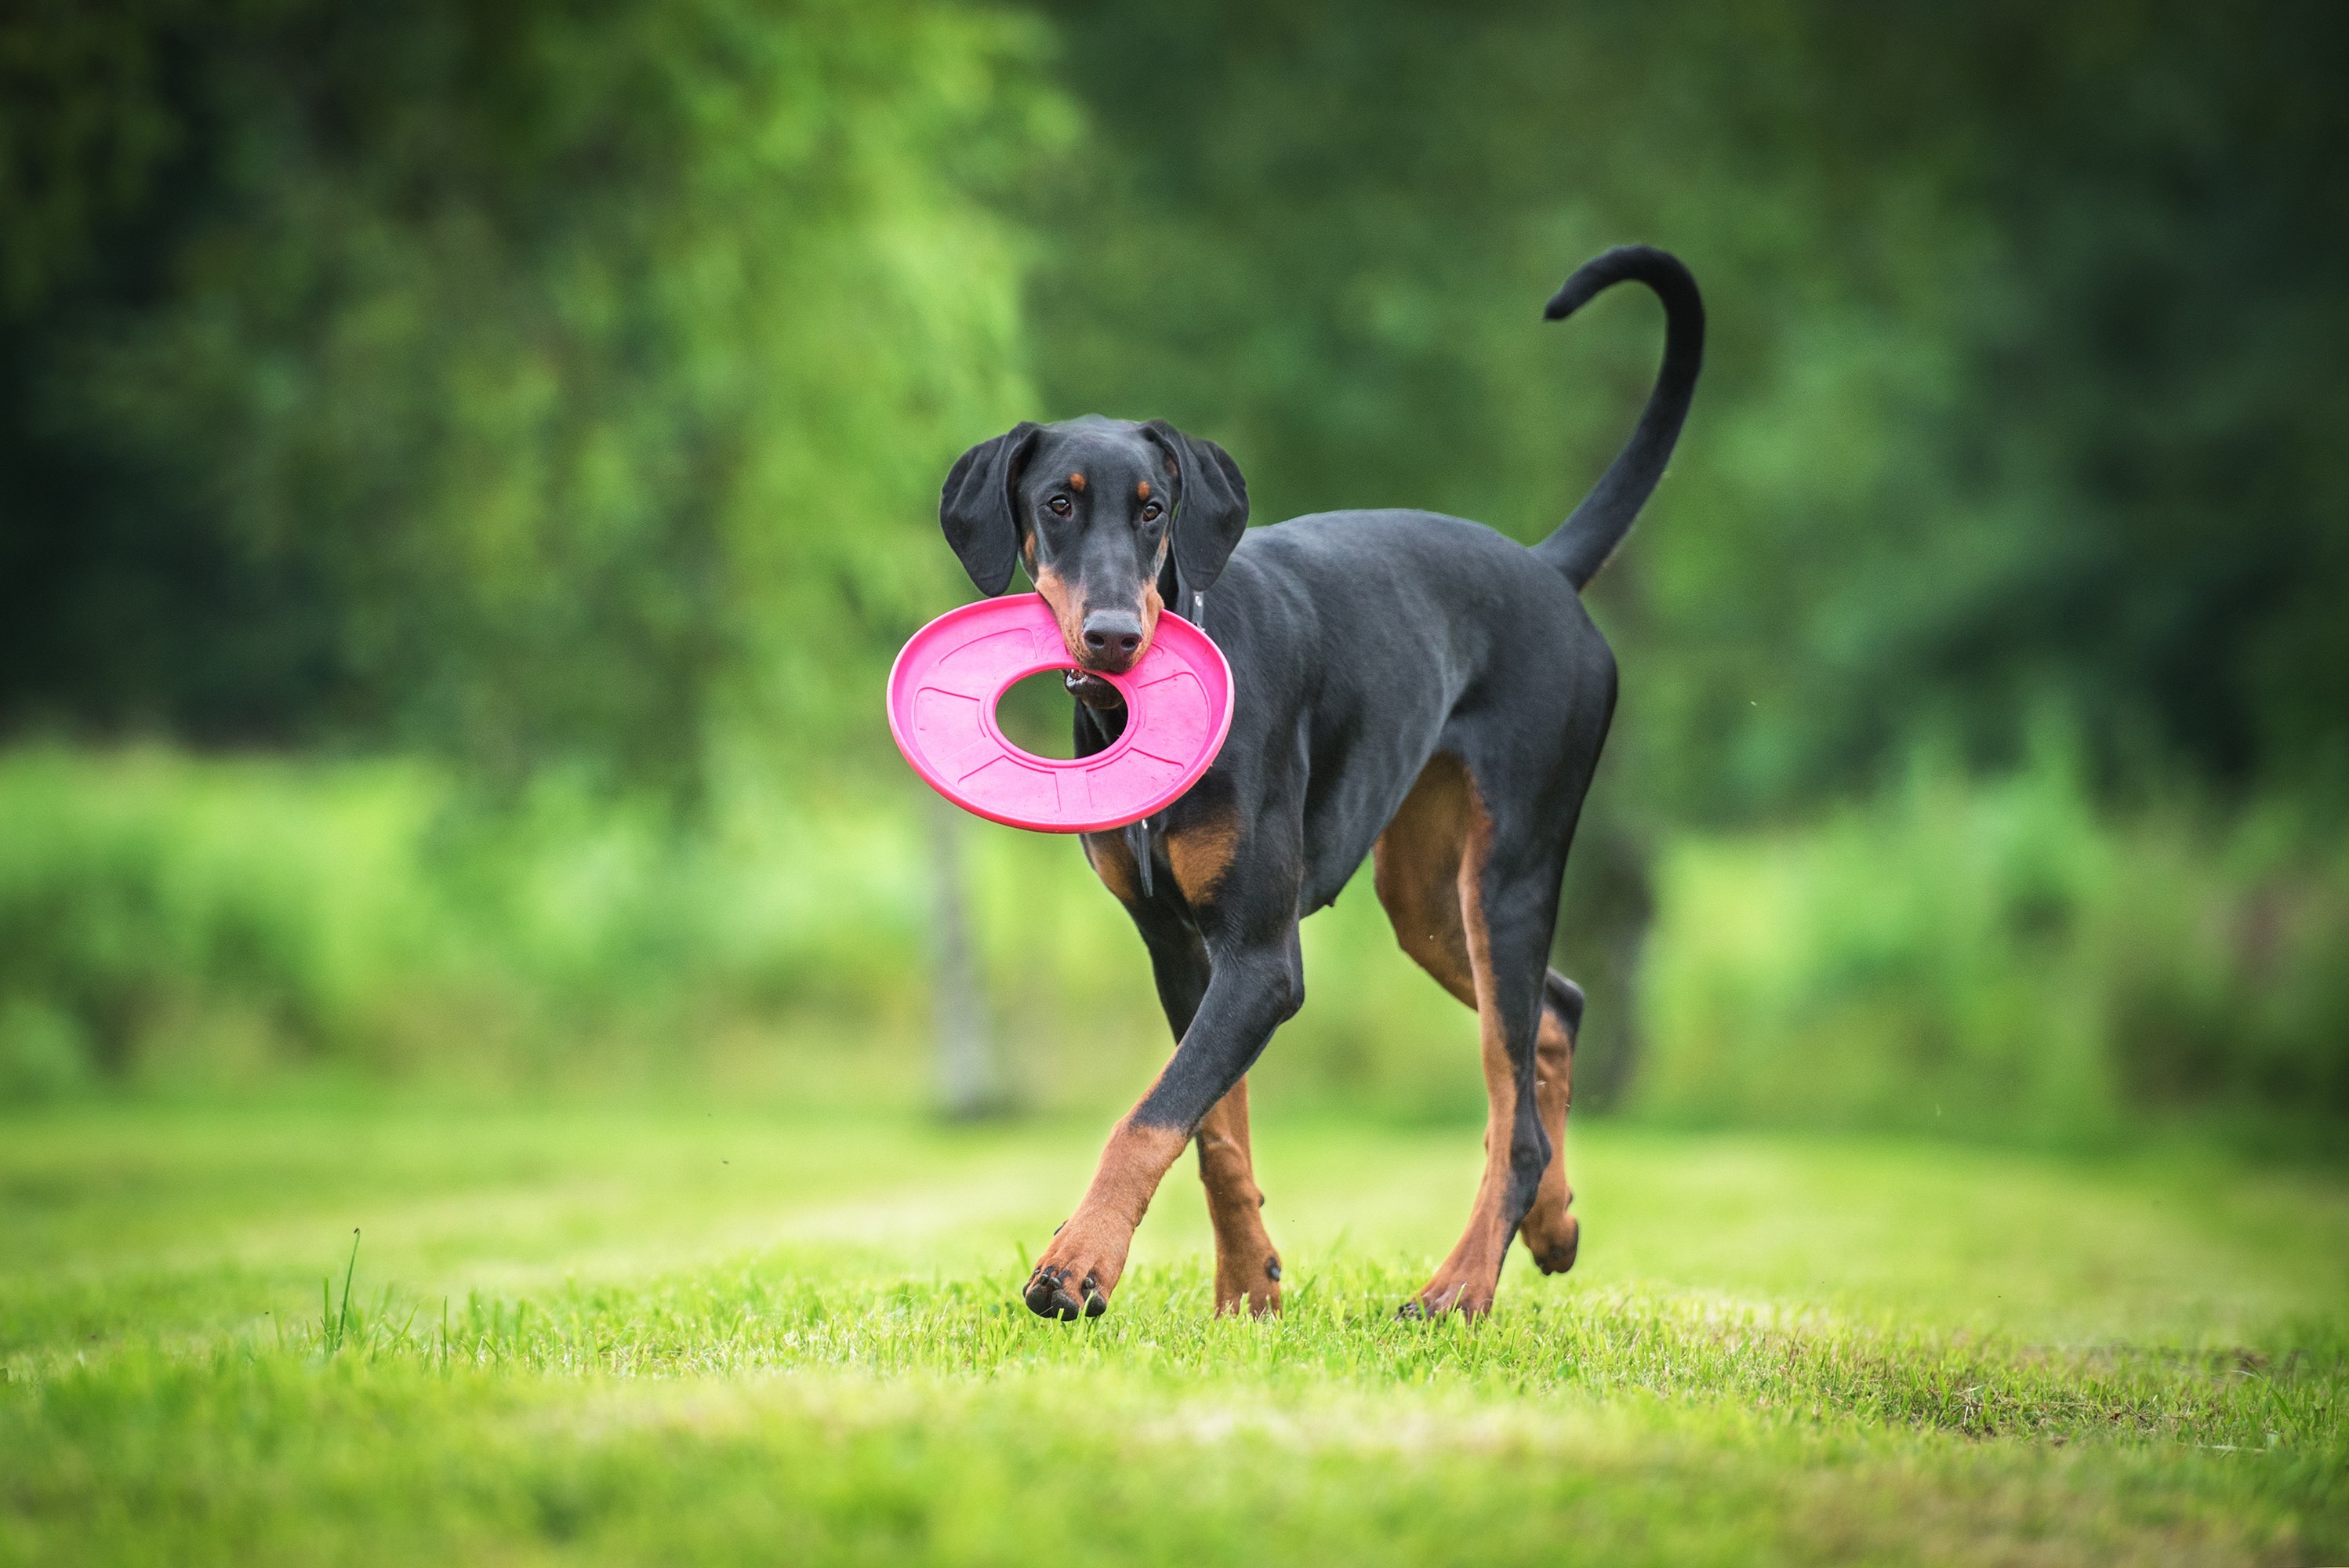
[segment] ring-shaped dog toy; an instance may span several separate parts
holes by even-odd
[[[1040,594],[1029,593],[984,600],[951,610],[917,632],[897,656],[887,687],[887,715],[894,739],[915,771],[948,800],[981,817],[1014,827],[1061,833],[1101,831],[1123,826],[1163,810],[1199,779],[1218,753],[1231,724],[1233,682],[1224,655],[1201,630],[1171,613],[1161,613],[1151,645],[1133,669],[1121,675],[1096,671],[1123,696],[1127,717],[1121,736],[1100,754],[1074,759],[1041,758],[1013,745],[997,725],[996,706],[1008,688],[1031,674],[1073,668],[1053,614]]]

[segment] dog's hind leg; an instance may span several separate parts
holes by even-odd
[[[1448,990],[1478,1011],[1488,1103],[1485,1167],[1468,1226],[1450,1256],[1404,1311],[1413,1315],[1489,1311],[1506,1249],[1543,1187],[1554,1181],[1559,1195],[1556,1214],[1566,1225],[1546,1228],[1536,1243],[1558,1257],[1559,1230],[1572,1227],[1557,1141],[1562,1137],[1571,1045],[1570,1021],[1556,1015],[1577,993],[1559,976],[1555,986],[1545,959],[1555,916],[1557,854],[1512,855],[1495,874],[1493,822],[1464,765],[1446,753],[1433,759],[1376,845],[1376,886],[1403,948]],[[1544,1041],[1560,1071],[1542,1071]]]
[[[1262,1220],[1263,1195],[1254,1178],[1249,1138],[1247,1088],[1245,1078],[1222,1099],[1201,1123],[1195,1140],[1216,1241],[1216,1295],[1217,1314],[1265,1315],[1279,1312],[1281,1264]]]
[[[1572,1193],[1565,1165],[1564,1131],[1570,1104],[1572,1061],[1586,1000],[1579,985],[1551,969],[1545,976],[1543,1010],[1537,1037],[1536,1098],[1542,1126],[1551,1146],[1551,1155],[1520,1232],[1537,1266],[1546,1274],[1562,1274],[1572,1268],[1578,1250],[1579,1221],[1571,1213]]]

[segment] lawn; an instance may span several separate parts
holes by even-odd
[[[1198,1563],[2335,1562],[2349,1558],[2349,1179],[2187,1150],[2085,1160],[1939,1146],[1690,1135],[1593,1122],[1573,1136],[1585,1248],[1572,1277],[1546,1281],[1515,1256],[1490,1321],[1410,1325],[1391,1315],[1461,1222],[1478,1165],[1475,1130],[1372,1129],[1259,1109],[1259,1167],[1291,1291],[1279,1322],[1214,1321],[1205,1210],[1186,1164],[1162,1195],[1108,1317],[1048,1326],[1014,1305],[1023,1264],[1081,1189],[1101,1127],[1058,1123],[946,1132],[909,1118],[781,1114],[733,1104],[483,1106],[372,1096],[236,1104],[99,1103],[0,1120],[0,1562]]]

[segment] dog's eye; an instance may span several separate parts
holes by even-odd
[[[1144,521],[1155,521],[1162,514],[1162,509],[1159,503],[1154,500],[1145,504],[1141,514]]]
[[[1054,495],[1047,503],[1050,510],[1056,515],[1062,517],[1069,516],[1072,509],[1069,498],[1063,495]]]

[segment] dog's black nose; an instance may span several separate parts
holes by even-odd
[[[1122,668],[1123,661],[1131,660],[1140,648],[1143,628],[1139,617],[1128,611],[1092,611],[1085,615],[1082,624],[1082,636],[1087,652]]]

